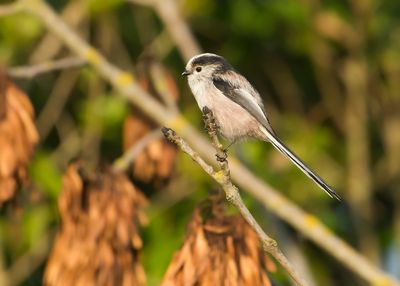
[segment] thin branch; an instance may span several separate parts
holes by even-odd
[[[5,256],[4,246],[4,242],[0,240],[0,285],[9,285],[9,274],[6,269]]]
[[[24,10],[38,17],[48,29],[56,35],[74,52],[80,57],[87,60],[92,66],[104,79],[108,81],[119,91],[118,95],[123,96],[152,119],[159,124],[169,126],[178,132],[208,162],[214,161],[213,148],[205,138],[196,130],[187,121],[180,113],[172,111],[163,106],[142,89],[130,74],[119,69],[108,61],[95,49],[82,39],[66,25],[64,21],[44,2],[39,0],[20,0]],[[345,242],[335,235],[314,216],[304,211],[284,197],[280,192],[263,182],[238,161],[230,156],[230,168],[232,180],[240,187],[254,197],[274,214],[283,220],[338,260],[346,267],[361,277],[370,284],[377,285],[400,285],[398,281],[375,266]]]
[[[229,163],[228,163],[226,151],[223,147],[218,138],[219,127],[216,123],[212,111],[207,107],[203,107],[203,116],[206,129],[212,141],[212,143],[217,153],[218,162],[223,175],[220,183],[223,187],[228,201],[235,206],[236,206],[242,215],[249,224],[256,232],[262,242],[264,251],[270,253],[281,265],[298,285],[306,285],[306,283],[302,277],[298,274],[289,261],[278,247],[277,242],[266,234],[259,225],[243,202],[237,187],[232,183],[230,173]]]
[[[166,57],[172,50],[174,48],[174,44],[171,39],[171,38],[168,33],[168,32],[165,28],[151,41],[153,42],[149,43],[148,48],[150,51],[154,51],[154,54],[157,55],[157,59],[162,59]]]
[[[1,5],[0,8],[0,17],[12,15],[16,13],[21,11],[22,9],[22,8],[19,1],[9,4]]]
[[[119,158],[115,160],[113,164],[113,168],[118,171],[122,171],[126,170],[129,166],[137,157],[143,150],[145,148],[152,142],[155,140],[162,138],[162,134],[159,129],[157,129],[147,134],[134,144]]]
[[[9,280],[9,285],[19,285],[31,275],[46,259],[48,255],[50,248],[50,241],[54,235],[53,231],[49,231],[44,233],[41,238],[37,240],[33,246],[13,263],[8,270]]]
[[[72,158],[76,158],[80,151],[83,144],[83,140],[76,127],[72,118],[65,111],[56,122],[55,127],[60,138],[63,138],[63,140],[51,154],[50,159],[55,162],[60,169],[65,169]]]
[[[374,228],[371,224],[375,219],[373,200],[373,189],[371,163],[371,148],[369,142],[370,135],[368,130],[370,121],[368,109],[368,92],[368,77],[367,64],[362,60],[348,59],[344,64],[342,76],[346,95],[343,123],[346,127],[347,165],[347,183],[349,191],[348,197],[348,201],[351,208],[350,213],[354,214],[355,221],[354,230],[358,237],[363,237],[360,241],[360,249],[371,259],[377,262],[380,260],[379,243],[376,235],[374,235]]]
[[[274,257],[296,283],[298,285],[307,285],[306,283],[296,271],[278,247],[276,241],[268,236],[262,229],[245,205],[242,200],[237,187],[232,183],[229,172],[229,166],[226,157],[222,158],[220,153],[224,153],[219,142],[215,132],[211,131],[209,133],[214,143],[219,143],[215,147],[220,165],[221,171],[215,171],[213,167],[206,163],[199,154],[194,151],[189,145],[189,144],[176,134],[176,132],[171,129],[163,127],[162,131],[167,139],[178,146],[196,162],[200,165],[205,172],[213,178],[216,182],[220,184],[226,195],[227,200],[237,208],[243,217],[249,224],[257,234],[262,243],[264,251]],[[213,125],[212,120],[210,120],[205,124],[209,126]]]
[[[168,82],[169,79],[167,78],[165,69],[163,69],[161,65],[156,63],[152,63],[149,70],[151,79],[157,92],[161,98],[166,107],[169,109],[177,111],[177,105],[176,103],[177,99],[172,92]]]
[[[79,76],[79,71],[63,71],[60,75],[54,82],[53,88],[47,99],[46,103],[42,109],[37,117],[36,121],[36,125],[38,129],[40,135],[41,141],[44,141],[54,126],[57,122],[64,109],[72,90],[74,87]]]
[[[126,0],[132,3],[143,5],[151,6],[159,16],[163,22],[176,45],[180,52],[183,56],[186,61],[190,59],[193,56],[200,53],[201,51],[200,47],[183,18],[177,5],[177,1],[173,0]]]
[[[63,59],[52,61],[42,63],[35,65],[16,67],[10,68],[7,72],[9,76],[17,78],[25,78],[30,79],[34,77],[42,74],[65,69],[80,67],[87,64],[87,62],[81,58],[77,57],[68,57]]]
[[[60,39],[49,30],[46,30],[39,41],[35,46],[27,61],[28,64],[36,64],[54,59],[58,55],[60,55],[64,45],[63,41]],[[75,29],[79,29],[80,33],[82,36],[87,33],[85,26],[89,20],[87,14],[89,13],[86,0],[77,0],[73,1],[66,1],[62,9],[59,13],[59,15],[71,28]]]
[[[191,157],[204,171],[215,179],[216,179],[215,174],[216,174],[212,166],[205,162],[203,158],[189,146],[189,144],[182,138],[178,136],[177,135],[175,131],[169,128],[165,127],[164,126],[161,130],[165,137],[171,142],[175,144],[184,152],[191,156]]]

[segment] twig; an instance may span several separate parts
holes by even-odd
[[[343,81],[346,94],[344,118],[344,122],[346,126],[347,166],[348,201],[351,208],[350,213],[354,214],[355,221],[354,226],[354,230],[358,237],[363,237],[360,241],[360,249],[370,258],[377,262],[380,260],[379,245],[372,223],[375,219],[373,203],[373,189],[371,163],[371,149],[368,138],[370,137],[368,125],[370,121],[368,109],[368,97],[364,96],[368,93],[368,73],[366,65],[361,59],[348,59],[345,63],[343,70]]]
[[[223,175],[219,183],[222,185],[226,195],[227,200],[232,204],[237,207],[242,215],[249,224],[255,230],[262,242],[264,251],[270,253],[281,265],[288,273],[298,285],[306,285],[306,283],[302,277],[298,274],[285,256],[278,247],[277,242],[266,234],[259,225],[243,202],[237,187],[231,182],[230,170],[226,151],[223,147],[218,138],[219,127],[216,123],[212,112],[207,106],[203,108],[203,115],[206,129],[212,141],[212,143],[217,153],[217,159]]]
[[[54,59],[57,55],[61,54],[61,52],[64,46],[63,41],[60,39],[49,30],[47,30],[43,35],[37,44],[32,52],[29,56],[27,63],[32,64],[36,64]],[[83,35],[87,33],[85,26],[89,20],[87,14],[89,13],[86,0],[76,0],[74,1],[67,1],[63,7],[59,14],[63,21],[65,21],[71,28],[76,29],[80,29],[80,34]]]
[[[167,78],[165,69],[163,69],[161,65],[157,63],[151,63],[149,69],[150,76],[155,88],[157,91],[163,102],[166,106],[169,109],[177,111],[177,106],[176,101],[177,99],[171,91],[171,89],[168,85],[168,80],[171,80]]]
[[[9,274],[6,269],[5,257],[4,244],[4,243],[1,239],[0,242],[0,285],[9,285]]]
[[[194,37],[191,32],[183,18],[177,6],[177,1],[173,0],[127,0],[127,1],[138,4],[151,6],[156,12],[164,23],[168,31],[185,60],[189,60],[193,56],[200,53],[201,49],[200,49],[199,45]]]
[[[18,0],[17,2],[16,2],[9,4],[1,5],[0,8],[0,17],[11,15],[12,15],[22,10],[22,8]]]
[[[76,158],[79,154],[83,142],[82,138],[77,129],[74,123],[72,118],[65,112],[59,116],[61,117],[55,123],[55,127],[57,131],[59,137],[63,139],[56,149],[50,154],[50,159],[55,162],[59,169],[65,169],[68,164],[72,158]]]
[[[236,207],[244,218],[255,231],[262,242],[263,248],[265,252],[271,254],[280,264],[298,285],[306,285],[305,281],[302,279],[292,266],[288,260],[280,250],[275,240],[269,237],[261,228],[243,202],[240,195],[237,187],[232,182],[229,173],[229,168],[228,161],[219,157],[222,150],[219,146],[214,148],[217,150],[220,163],[221,171],[216,171],[200,157],[201,156],[190,147],[187,142],[177,135],[176,132],[169,128],[164,127],[162,131],[167,139],[178,146],[196,162],[201,166],[203,170],[213,178],[216,182],[220,184],[226,195],[227,200]],[[214,142],[216,134],[210,132],[210,135]]]
[[[159,129],[157,129],[147,134],[143,137],[137,142],[128,149],[121,157],[116,159],[113,164],[113,168],[118,171],[122,171],[126,170],[129,166],[143,150],[146,147],[153,141],[162,137],[162,134]]]
[[[181,114],[167,109],[140,87],[131,75],[119,69],[109,62],[97,50],[90,46],[68,27],[65,23],[45,2],[38,0],[20,0],[23,5],[23,9],[38,17],[46,27],[59,37],[65,44],[80,57],[87,60],[95,70],[115,87],[119,91],[118,95],[123,96],[157,123],[161,125],[167,125],[175,130],[197,150],[202,157],[209,162],[214,161],[213,148],[205,138],[189,124]],[[400,285],[398,281],[372,264],[345,242],[335,235],[314,216],[305,212],[287,199],[276,190],[258,178],[244,166],[231,157],[230,162],[231,177],[236,184],[253,196],[274,214],[286,222],[338,260],[346,267],[361,277],[370,284],[377,285]]]
[[[49,72],[71,68],[80,67],[88,63],[86,61],[78,57],[68,57],[63,59],[52,61],[41,63],[36,65],[16,67],[10,68],[7,72],[9,76],[17,78],[25,78],[30,79],[38,75]]]
[[[148,49],[155,52],[154,53],[157,57],[158,59],[162,59],[166,57],[172,50],[174,48],[174,44],[172,41],[170,35],[169,37],[168,31],[164,28],[149,44],[147,49]]]
[[[79,76],[79,71],[63,71],[60,75],[55,81],[51,92],[46,103],[40,112],[36,120],[36,125],[38,129],[40,135],[41,141],[45,140],[52,129],[57,122],[64,109],[73,88]]]
[[[46,259],[48,255],[50,247],[50,241],[54,235],[54,231],[48,231],[43,233],[41,238],[37,240],[33,246],[13,263],[8,270],[9,280],[9,286],[19,285],[31,275]]]

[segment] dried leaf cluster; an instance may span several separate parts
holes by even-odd
[[[132,170],[134,178],[144,183],[151,183],[158,187],[170,178],[173,168],[177,151],[175,146],[166,141],[163,137],[149,143],[146,147],[135,159],[133,163]],[[147,59],[140,61],[138,73],[139,81],[142,87],[161,100],[165,104],[175,104],[178,98],[178,91],[173,77],[170,72],[157,61]],[[158,126],[138,110],[134,110],[133,115],[127,117],[124,124],[124,151],[133,146]]]
[[[132,171],[134,178],[144,183],[154,183],[157,187],[168,179],[172,172],[176,155],[176,148],[162,138],[156,139],[149,143],[137,156],[133,162]],[[152,124],[144,118],[137,115],[134,116],[130,115],[125,119],[124,128],[124,150],[126,150],[137,143],[142,138],[151,132],[153,128]]]
[[[14,196],[18,183],[22,183],[26,182],[27,176],[27,166],[36,144],[39,138],[38,133],[33,121],[34,111],[29,99],[26,94],[22,91],[3,74],[0,77],[0,207]]]
[[[241,216],[226,216],[222,207],[219,203],[212,202],[210,212],[209,206],[196,209],[189,225],[188,233],[183,246],[175,255],[166,273],[162,284],[163,286],[182,285],[188,286],[193,285],[224,285],[228,286],[243,285],[255,286],[260,285],[271,285],[270,281],[267,275],[267,271],[275,271],[275,264],[266,256],[260,248],[259,240],[256,234]]]
[[[44,279],[45,285],[73,285],[77,286],[104,285],[144,285],[146,279],[144,271],[138,260],[138,253],[142,246],[142,241],[138,232],[138,223],[143,223],[145,219],[141,209],[146,204],[146,199],[130,182],[125,175],[114,173],[110,170],[97,173],[95,177],[90,179],[84,178],[79,174],[80,170],[78,164],[71,164],[68,169],[63,180],[63,189],[59,199],[59,207],[62,220],[61,229],[57,235],[47,266]]]

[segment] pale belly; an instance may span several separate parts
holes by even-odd
[[[241,140],[247,137],[254,137],[260,139],[265,140],[265,135],[260,130],[260,125],[254,117],[243,108],[222,94],[219,90],[212,86],[209,90],[213,90],[206,95],[203,93],[204,89],[194,92],[196,100],[201,110],[206,106],[213,111],[214,116],[220,129],[221,135],[231,141]]]

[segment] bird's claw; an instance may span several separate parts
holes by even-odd
[[[222,150],[223,154],[224,155],[216,154],[216,159],[217,161],[222,163],[222,162],[226,161],[227,157],[228,157],[227,152],[227,150],[225,149]]]

